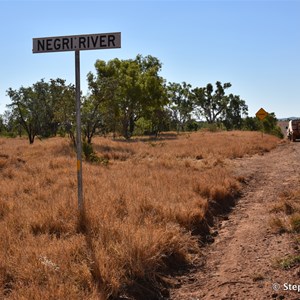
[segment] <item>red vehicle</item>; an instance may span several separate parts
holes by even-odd
[[[300,139],[300,119],[295,119],[297,120],[293,120],[289,121],[289,124],[287,128],[287,136],[289,140],[294,142],[297,140],[295,139]]]

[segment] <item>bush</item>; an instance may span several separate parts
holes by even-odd
[[[285,138],[284,137],[283,133],[282,132],[280,127],[278,126],[277,126],[269,133],[281,139]]]
[[[225,126],[221,123],[207,123],[203,124],[203,125],[201,129],[206,130],[204,131],[215,132],[222,131],[226,130]]]
[[[106,165],[108,164],[109,160],[106,158],[102,158],[98,156],[97,156],[96,152],[94,152],[92,144],[86,143],[88,142],[83,142],[82,149],[86,160],[92,163],[100,163]]]
[[[88,142],[83,142],[82,147],[83,152],[86,159],[89,160],[92,155],[94,154],[94,150],[93,149],[92,144],[86,143]]]

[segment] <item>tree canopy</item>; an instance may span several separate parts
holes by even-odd
[[[57,134],[58,127],[64,122],[72,122],[72,116],[75,108],[74,101],[74,88],[72,85],[66,86],[65,80],[59,79],[53,80],[52,78],[49,83],[42,79],[34,84],[30,87],[22,87],[17,90],[14,90],[10,88],[7,90],[7,94],[11,99],[11,104],[7,105],[12,109],[12,113],[19,122],[27,134],[30,145],[34,142],[35,137],[38,135],[45,137],[53,136]],[[70,108],[74,105],[74,109]]]
[[[145,57],[139,55],[134,59],[123,60],[115,59],[107,62],[99,60],[95,63],[96,75],[88,73],[88,82],[92,93],[92,97],[98,101],[103,101],[101,106],[105,116],[109,115],[112,122],[111,127],[113,129],[119,128],[123,136],[127,139],[131,137],[134,131],[136,121],[142,117],[150,118],[156,110],[162,110],[167,101],[164,85],[164,79],[158,74],[161,69],[161,64],[158,59],[150,55]],[[103,97],[103,93],[111,90],[112,87],[114,91]]]
[[[99,60],[95,61],[95,73],[87,73],[88,93],[81,96],[82,116],[82,128],[84,140],[90,144],[95,134],[102,134],[113,133],[113,137],[118,134],[128,139],[135,134],[149,133],[157,135],[161,131],[175,130],[177,131],[196,130],[205,124],[224,127],[229,130],[239,129],[260,130],[263,126],[265,131],[272,132],[276,122],[275,115],[262,124],[253,118],[248,117],[248,107],[245,101],[238,95],[227,93],[232,84],[218,81],[214,85],[210,83],[203,87],[193,87],[187,82],[178,83],[172,82],[166,84],[166,80],[160,75],[162,64],[157,57],[137,55],[134,59],[120,59],[116,58],[108,61]],[[27,133],[29,143],[33,143],[36,136],[47,137],[68,133],[75,145],[75,88],[73,84],[67,84],[64,79],[56,78],[47,82],[43,79],[28,87],[21,87],[15,90],[10,88],[6,91],[11,100],[7,110],[0,118],[0,134],[9,133],[13,135]]]
[[[231,88],[231,83],[224,83],[222,86],[222,83],[218,81],[216,83],[216,88],[214,91],[213,85],[210,83],[205,87],[193,89],[193,95],[196,114],[201,117],[202,115],[208,123],[214,123],[220,120],[223,120],[229,117],[232,118],[236,117],[236,119],[241,117],[241,113],[247,114],[248,109],[245,103],[245,101],[240,99],[240,97],[232,94],[226,96],[226,89]]]
[[[176,83],[169,83],[167,89],[167,93],[169,100],[169,108],[172,113],[172,116],[176,124],[177,131],[184,131],[185,125],[191,117],[191,114],[193,110],[193,102],[191,89],[191,85],[184,82],[182,84]]]

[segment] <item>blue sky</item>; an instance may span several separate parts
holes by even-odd
[[[169,82],[181,82],[185,81],[195,87],[201,87],[217,81],[230,82],[233,86],[227,91],[238,95],[245,100],[249,108],[249,115],[254,116],[257,110],[262,107],[269,112],[275,112],[277,117],[300,116],[300,96],[298,91],[300,86],[300,1],[283,0],[279,1],[248,1],[244,0],[236,1],[219,0],[215,1],[173,1],[169,0],[161,1],[156,0],[148,1],[79,1],[28,1],[0,0],[0,114],[11,100],[5,95],[8,88],[18,89],[22,86],[29,86],[41,79],[60,78],[66,79],[68,83],[75,83],[74,52],[64,52],[37,54],[32,54],[32,38],[40,37],[115,32],[122,32],[122,49],[81,51],[81,85],[83,93],[87,92],[86,76],[89,71],[94,72],[94,64],[97,59],[109,60],[117,57],[121,59],[135,58],[137,54],[157,56],[163,64],[161,75]]]

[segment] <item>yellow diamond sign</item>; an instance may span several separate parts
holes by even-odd
[[[265,119],[265,117],[269,114],[262,108],[256,113],[256,117],[260,119],[261,121]]]

